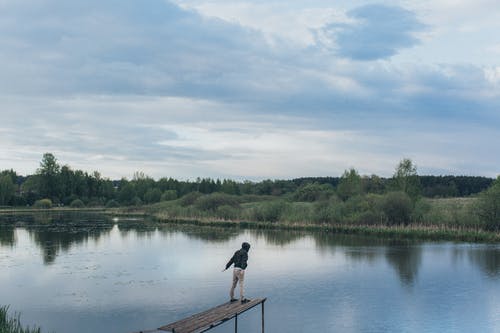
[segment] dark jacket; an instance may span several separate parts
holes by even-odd
[[[236,268],[237,267],[242,269],[246,269],[247,265],[248,255],[248,251],[250,247],[249,244],[247,248],[247,246],[243,246],[240,250],[236,251],[232,257],[226,265],[226,269],[228,269],[234,262],[234,267]],[[243,245],[248,244],[247,242]]]

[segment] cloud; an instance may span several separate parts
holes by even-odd
[[[156,177],[172,175],[187,178],[206,176],[245,178],[290,177],[309,175],[337,175],[350,166],[358,167],[362,173],[390,174],[400,157],[410,156],[426,170],[444,173],[494,174],[500,152],[492,143],[500,125],[498,83],[498,64],[487,68],[477,64],[398,62],[393,55],[418,43],[413,34],[426,29],[411,11],[395,6],[367,5],[348,10],[329,8],[314,25],[312,18],[322,9],[316,6],[306,16],[298,16],[304,23],[281,38],[280,31],[293,24],[294,10],[302,12],[303,3],[296,2],[283,18],[277,10],[288,5],[259,3],[258,14],[273,9],[268,18],[280,17],[280,23],[266,30],[258,27],[269,19],[256,20],[248,27],[243,20],[224,20],[226,16],[255,8],[248,5],[237,6],[217,17],[161,0],[132,1],[126,0],[70,2],[59,0],[0,1],[0,96],[2,103],[0,111],[0,169],[13,167],[24,174],[34,172],[44,151],[52,151],[65,163],[87,170],[98,169],[110,177],[129,176],[138,169]],[[324,44],[319,46],[309,41],[306,31],[317,31],[329,16],[329,24],[322,29]],[[294,31],[301,31],[298,43],[286,41]],[[329,41],[336,51],[324,47]],[[216,7],[210,7],[210,13],[216,13]]]
[[[389,6],[376,4],[362,6],[347,12],[347,16],[353,20],[351,23],[331,23],[320,29],[319,34],[323,36],[333,43],[338,55],[356,60],[366,61],[387,58],[396,54],[399,49],[411,47],[419,43],[418,39],[413,35],[424,28],[423,24],[419,22],[414,13],[403,8],[395,6]]]

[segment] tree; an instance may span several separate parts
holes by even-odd
[[[500,230],[500,177],[499,175],[490,188],[480,194],[476,206],[476,210],[478,215],[485,225],[485,228],[489,230]]]
[[[1,176],[0,177],[0,205],[8,205],[14,195],[15,191],[15,187],[10,176],[8,175],[3,175]]]
[[[410,198],[406,193],[401,191],[395,192],[390,192],[385,195],[382,204],[382,208],[390,224],[407,224],[410,222],[413,209],[412,202]]]
[[[161,199],[162,193],[160,189],[156,188],[147,190],[144,196],[144,201],[149,204],[159,202]]]
[[[353,168],[348,169],[350,170],[346,170],[342,176],[338,186],[337,187],[337,195],[344,201],[353,196],[361,194],[362,190],[362,185],[361,178],[357,171]]]
[[[401,160],[396,168],[395,172],[393,176],[395,190],[404,192],[414,201],[419,197],[421,189],[420,182],[417,173],[417,168],[410,159],[406,158]]]
[[[120,203],[124,205],[128,205],[132,204],[133,200],[136,196],[136,192],[134,186],[130,183],[124,179],[122,179],[118,196]]]
[[[45,153],[40,163],[40,167],[37,171],[37,174],[40,175],[40,196],[45,197],[52,198],[60,196],[60,186],[58,177],[60,173],[60,167],[54,155],[50,153]]]

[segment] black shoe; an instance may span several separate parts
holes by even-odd
[[[232,303],[237,301],[237,299],[233,298],[231,298],[230,301]]]
[[[241,301],[242,304],[250,302],[250,300],[246,298],[243,298]]]

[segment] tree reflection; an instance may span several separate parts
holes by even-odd
[[[409,245],[407,246],[395,246],[387,247],[385,255],[388,263],[395,269],[402,283],[408,286],[412,286],[416,279],[420,267],[422,262],[422,246],[415,246]]]
[[[473,264],[477,265],[483,272],[489,276],[494,277],[500,277],[500,248],[485,248],[483,249],[476,249],[469,251],[469,258]]]
[[[159,229],[161,233],[169,235],[169,234],[181,232],[185,234],[188,238],[192,239],[205,241],[213,243],[225,242],[233,238],[238,236],[241,231],[239,228],[215,227],[212,226],[208,227],[193,225],[170,225],[168,226],[163,226]]]
[[[290,243],[302,238],[307,235],[303,232],[296,231],[276,230],[262,230],[256,229],[258,230],[251,230],[251,234],[258,238],[262,238],[268,243],[273,245],[284,246],[290,244]]]
[[[0,228],[0,244],[7,244],[14,245],[15,240],[14,231],[16,226],[21,226],[27,230],[30,237],[33,241],[41,250],[44,264],[49,264],[53,263],[58,254],[62,251],[68,251],[73,244],[80,244],[92,240],[98,240],[103,234],[108,233],[112,228],[113,224],[109,218],[100,214],[90,213],[60,212],[37,212],[31,214],[13,215],[7,218],[3,217],[2,222],[8,221],[9,225]]]
[[[11,247],[15,245],[15,240],[14,227],[10,226],[0,226],[0,245],[3,246],[11,246]]]

